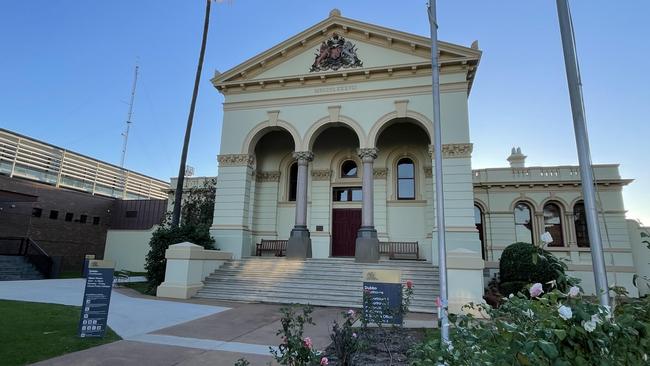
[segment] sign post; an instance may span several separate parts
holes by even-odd
[[[400,309],[402,302],[402,295],[401,274],[401,270],[364,270],[363,275],[363,283],[364,299],[363,303],[365,318],[368,323],[374,323],[380,320],[384,324],[396,324],[401,325],[403,321]]]
[[[79,337],[83,338],[98,337],[104,337],[106,331],[108,314],[114,274],[114,262],[102,260],[88,260],[88,269],[84,294],[81,311],[81,317],[79,322],[78,331]]]

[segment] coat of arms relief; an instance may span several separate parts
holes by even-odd
[[[310,72],[333,70],[337,70],[341,68],[347,68],[362,67],[363,65],[362,61],[358,58],[356,46],[350,41],[335,33],[334,33],[331,38],[321,43],[320,48],[316,50],[315,60],[310,69]]]

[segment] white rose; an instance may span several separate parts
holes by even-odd
[[[565,320],[568,320],[572,318],[572,312],[571,308],[563,305],[558,308],[558,312],[561,318]]]
[[[584,328],[587,332],[593,332],[595,329],[597,325],[597,323],[593,321],[583,321],[582,324]]]
[[[569,291],[568,294],[569,297],[576,297],[578,296],[580,292],[580,288],[576,286],[572,286]]]

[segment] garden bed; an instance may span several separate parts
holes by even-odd
[[[427,336],[438,330],[397,328],[388,327],[383,329],[375,328],[367,328],[366,331],[359,329],[360,335],[366,346],[353,359],[352,365],[359,366],[384,365],[403,366],[410,365],[407,355],[410,349],[417,344],[422,343]],[[329,365],[341,366],[336,357],[332,344],[325,349],[324,354],[329,358]]]

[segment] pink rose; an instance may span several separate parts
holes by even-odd
[[[310,337],[306,337],[305,339],[304,337],[304,344],[308,349],[312,349],[313,344],[311,339]]]
[[[406,286],[408,289],[412,289],[413,285],[413,281],[411,280],[407,280],[406,282]]]
[[[580,288],[576,286],[572,286],[569,291],[568,294],[569,297],[577,297],[580,293]]]
[[[347,315],[351,317],[352,317],[356,314],[354,310],[350,309],[349,311],[348,309]]]
[[[322,357],[320,361],[320,365],[323,366],[325,366],[329,364],[329,361],[327,357]]]
[[[529,290],[530,296],[534,298],[540,296],[544,291],[543,292],[543,287],[541,283],[534,283]]]
[[[357,338],[357,333],[353,333],[352,336],[353,338]]]

